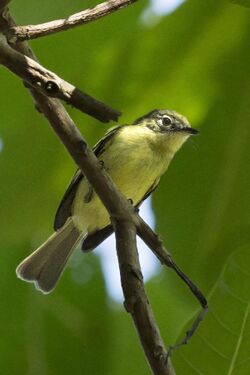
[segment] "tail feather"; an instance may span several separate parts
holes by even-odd
[[[53,233],[45,243],[41,245],[38,249],[20,263],[16,270],[17,276],[22,279],[29,282],[34,282],[37,289],[41,290],[44,293],[48,293],[53,290],[64,269],[67,262],[81,236],[81,234],[74,225],[71,217],[60,230]]]

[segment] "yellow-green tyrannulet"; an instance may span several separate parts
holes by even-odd
[[[167,110],[154,110],[135,121],[133,125],[118,126],[107,133],[97,144],[94,148],[94,152],[117,186],[126,197],[132,201],[134,206],[138,207],[143,201],[147,197],[151,194],[158,184],[161,176],[167,169],[172,158],[189,136],[198,132],[190,126],[186,118],[173,111]],[[109,215],[96,193],[92,189],[87,180],[78,169],[63,198],[56,214],[54,226],[55,231],[50,238],[34,252],[22,261],[16,270],[18,277],[26,281],[33,282],[38,289],[45,293],[50,292],[55,286],[69,258],[80,239],[83,239],[82,250],[88,250],[94,248],[113,232]]]

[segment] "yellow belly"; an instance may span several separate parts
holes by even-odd
[[[167,154],[163,152],[165,150],[157,150],[151,147],[152,146],[145,136],[145,132],[129,138],[126,129],[116,138],[114,143],[108,146],[106,151],[99,158],[104,162],[104,166],[117,186],[126,197],[132,200],[135,206],[140,201],[155,182],[165,171],[172,157],[171,153]],[[73,204],[73,220],[78,229],[84,232],[91,232],[104,227],[110,223],[109,215],[105,208],[96,194],[94,192],[90,203],[84,203],[84,197],[89,193],[89,185],[85,177],[80,184]]]

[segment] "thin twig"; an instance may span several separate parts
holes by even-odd
[[[120,193],[102,167],[93,152],[82,137],[79,131],[60,102],[56,99],[47,97],[32,87],[32,79],[29,74],[27,83],[31,86],[30,90],[39,108],[44,114],[59,137],[71,155],[93,187],[109,212],[118,233],[117,236],[118,243],[117,248],[119,261],[122,266],[121,272],[125,297],[125,305],[132,315],[147,358],[155,375],[174,375],[175,373],[167,359],[167,353],[162,340],[150,306],[148,302],[143,284],[140,278],[140,269],[137,263],[133,264],[133,260],[138,258],[136,251],[135,238],[135,231],[134,216],[137,216],[130,202]],[[17,46],[19,50],[32,57],[32,52],[25,43]],[[123,236],[125,232],[128,235],[125,243]],[[135,302],[133,308],[129,308],[133,299]],[[8,53],[9,49],[5,49],[4,54]],[[144,332],[148,323],[150,327]],[[17,76],[19,69],[15,69]],[[126,251],[123,250],[126,244]],[[135,271],[131,273],[131,268]]]
[[[136,2],[138,0],[111,0],[102,3],[91,9],[87,9],[72,15],[64,19],[55,20],[37,25],[18,26],[10,28],[7,32],[9,42],[14,43],[18,40],[21,41],[32,39],[40,37],[67,30],[74,27],[97,20],[129,5]]]
[[[175,273],[181,278],[191,291],[192,293],[199,302],[202,308],[201,312],[198,315],[184,337],[180,342],[176,344],[171,347],[169,353],[174,349],[180,346],[188,343],[188,342],[194,334],[206,314],[208,310],[208,306],[207,301],[203,294],[187,275],[183,272],[173,259],[171,255],[165,248],[161,240],[157,234],[147,225],[142,218],[138,216],[137,219],[137,233],[141,238],[148,246],[160,261],[164,265],[174,270]]]
[[[106,122],[112,120],[117,121],[121,113],[111,108],[78,89],[52,72],[46,69],[38,63],[30,58],[12,49],[7,42],[6,38],[3,35],[0,37],[1,49],[0,63],[19,76],[26,82],[40,92],[50,97],[54,97],[62,100],[85,113],[90,115],[101,121]]]

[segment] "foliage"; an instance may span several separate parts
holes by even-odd
[[[196,336],[195,336],[191,346],[187,346],[180,354],[179,359],[176,363],[177,371],[185,368],[185,374],[214,374],[215,371],[221,374],[231,374],[244,375],[249,373],[249,344],[248,346],[250,323],[250,297],[249,290],[250,276],[249,269],[250,265],[249,242],[235,251],[226,263],[219,278],[212,289],[209,300],[211,308],[205,325],[204,323]]]
[[[121,122],[128,122],[154,108],[170,108],[186,115],[194,126],[200,128],[201,135],[187,144],[178,154],[154,195],[153,203],[157,220],[157,229],[179,264],[208,296],[210,290],[210,313],[202,324],[200,332],[185,349],[180,349],[173,354],[177,374],[249,374],[249,360],[239,371],[235,366],[250,355],[246,337],[250,332],[248,311],[231,299],[231,289],[236,296],[249,302],[249,273],[250,176],[249,172],[250,156],[248,145],[250,133],[250,91],[249,10],[226,1],[205,1],[194,0],[184,3],[174,14],[154,20],[151,26],[143,25],[141,15],[147,4],[142,1],[102,20],[64,33],[36,40],[31,43],[42,64],[96,97],[123,111]],[[18,262],[49,235],[52,227],[53,215],[63,192],[74,170],[73,163],[40,114],[35,111],[31,100],[20,81],[5,70],[1,70],[1,85],[4,95],[0,103],[1,123],[0,136],[3,141],[3,148],[0,154],[1,244],[1,312],[0,367],[3,374],[60,375],[70,373],[79,374],[128,374],[137,375],[149,373],[130,319],[122,309],[108,299],[98,258],[93,254],[86,255],[76,254],[55,292],[48,296],[39,295],[32,287],[17,280],[14,271]],[[168,344],[174,342],[180,334],[182,328],[197,310],[197,304],[181,282],[168,270],[162,269],[159,275],[148,283],[149,294],[164,337]],[[36,23],[65,16],[82,9],[82,1],[67,2],[43,0],[42,7],[29,0],[24,4],[12,1],[11,8],[19,24]],[[71,115],[92,145],[108,128],[79,112],[69,108]],[[214,317],[217,312],[223,324],[241,338],[240,349],[237,343]],[[229,361],[213,352],[213,346],[232,360],[234,353],[239,353],[232,368]],[[94,5],[96,1],[84,1],[84,6]],[[183,358],[187,359],[197,370],[192,370]],[[244,316],[247,321],[241,336],[241,330]],[[226,281],[231,287],[220,287]]]

